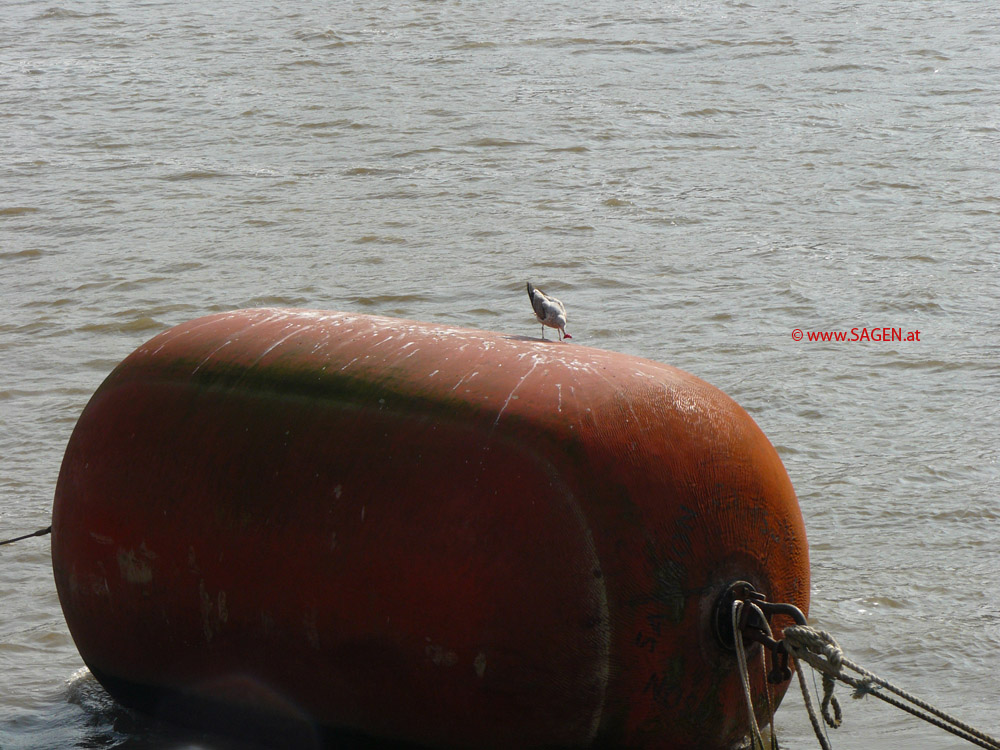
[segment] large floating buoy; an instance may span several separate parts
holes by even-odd
[[[211,316],[177,326],[152,339],[122,362],[94,394],[72,434],[59,477],[53,516],[52,554],[56,585],[70,631],[89,669],[119,702],[153,712],[172,705],[225,706],[255,717],[302,718],[317,727],[435,747],[494,748],[725,748],[744,737],[749,723],[735,656],[718,635],[719,601],[736,581],[746,582],[770,599],[808,608],[809,572],[805,530],[792,486],[776,452],[752,419],[723,392],[680,370],[636,357],[556,342],[357,314],[258,308]],[[765,681],[756,667],[751,688],[759,720],[769,721]],[[770,688],[778,701],[788,682]]]

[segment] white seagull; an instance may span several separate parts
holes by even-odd
[[[537,319],[542,323],[542,338],[545,338],[545,326],[556,328],[561,338],[573,338],[564,330],[567,322],[567,317],[564,305],[558,299],[546,295],[540,290],[535,289],[531,283],[527,282],[527,292]]]

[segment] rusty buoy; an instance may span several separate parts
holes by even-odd
[[[770,598],[808,609],[809,573],[805,529],[791,483],[774,449],[751,418],[723,392],[676,368],[613,352],[475,330],[339,312],[255,308],[197,319],[161,333],[125,359],[101,385],[82,414],[67,447],[55,495],[52,542],[54,576],[68,626],[86,665],[119,702],[153,711],[173,704],[224,706],[251,716],[300,719],[318,727],[435,748],[725,748],[744,737],[748,721],[734,654],[715,637],[716,604],[733,581],[745,581]],[[752,671],[758,718],[768,721],[764,679]],[[771,688],[778,701],[788,682]]]

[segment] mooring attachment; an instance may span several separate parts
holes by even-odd
[[[713,619],[716,637],[723,648],[735,652],[736,646],[733,618],[734,602],[744,602],[736,626],[745,647],[757,642],[771,651],[774,657],[774,667],[767,678],[773,685],[790,679],[789,653],[783,640],[772,638],[769,620],[775,615],[786,615],[800,625],[807,625],[806,617],[799,608],[791,604],[767,602],[765,595],[754,588],[748,581],[735,581],[717,598]]]

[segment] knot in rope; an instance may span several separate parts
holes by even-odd
[[[860,680],[853,693],[852,694],[852,698],[857,699],[861,699],[870,694],[874,694],[877,687],[875,684],[873,679],[871,677]]]
[[[822,711],[824,719],[829,726],[835,728],[840,725],[842,717],[840,706],[833,694],[835,681],[840,681],[854,688],[853,698],[861,698],[871,695],[972,743],[989,750],[1000,750],[999,740],[963,722],[934,706],[867,670],[845,657],[842,649],[828,632],[803,625],[795,625],[784,628],[783,641],[789,654],[801,662],[807,663],[823,675],[823,688]],[[797,672],[805,703],[817,737],[824,750],[829,750],[829,740],[822,735],[814,714],[802,670],[800,667]],[[851,670],[859,676],[849,676],[845,670]]]
[[[844,658],[844,652],[830,633],[808,626],[794,625],[784,628],[784,639],[797,658],[804,653],[821,655],[826,658],[827,663],[835,676],[841,672]],[[828,672],[824,668],[820,671]]]

